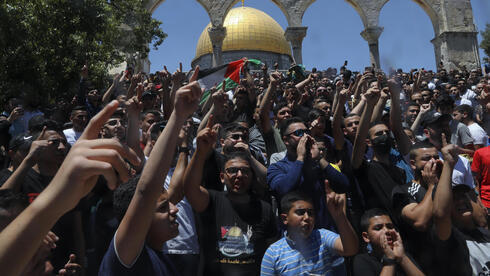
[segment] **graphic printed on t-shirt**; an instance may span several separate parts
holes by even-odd
[[[221,226],[221,238],[218,242],[219,251],[221,254],[219,262],[223,263],[246,264],[254,263],[256,261],[251,256],[254,252],[254,245],[250,241],[252,234],[252,227],[247,224],[247,230],[245,233],[239,226]]]

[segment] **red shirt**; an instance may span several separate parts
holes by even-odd
[[[480,186],[480,194],[482,202],[486,208],[490,208],[490,146],[488,146],[477,150],[474,154],[473,158],[473,162],[471,166],[471,169],[473,173],[479,176],[478,178],[481,179]]]

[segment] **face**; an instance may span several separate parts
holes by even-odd
[[[287,214],[280,214],[284,225],[286,225],[288,230],[288,234],[297,237],[305,238],[309,237],[314,227],[315,223],[315,213],[312,204],[309,202],[301,200],[294,202],[291,208]]]
[[[462,113],[458,111],[454,110],[452,116],[453,120],[460,121],[462,121],[464,118],[463,113]]]
[[[154,115],[156,114],[151,113],[147,113],[143,119],[143,120],[141,123],[141,128],[143,132],[147,132],[150,127],[153,123],[157,122],[158,120],[157,116]]]
[[[101,97],[98,91],[98,90],[95,89],[88,92],[90,93],[87,94],[87,98],[90,102],[94,103],[99,101]]]
[[[431,148],[420,148],[415,151],[415,159],[410,161],[411,167],[417,175],[417,171],[419,173],[423,170],[425,165],[431,160],[438,160],[439,156],[436,148],[435,147]]]
[[[484,88],[484,84],[482,83],[478,83],[476,86],[475,92],[479,95],[483,92]]]
[[[71,120],[73,124],[74,128],[83,129],[87,125],[88,119],[88,115],[87,111],[83,111],[79,110],[81,111],[75,111],[71,117]]]
[[[344,130],[344,134],[348,137],[353,141],[357,132],[360,120],[360,117],[356,115],[351,117],[345,118],[344,122],[345,126]]]
[[[328,95],[327,88],[323,86],[321,86],[317,88],[316,93],[316,97],[327,97]]]
[[[384,236],[386,236],[389,245],[393,248],[393,243],[395,239],[397,232],[392,221],[389,216],[385,215],[380,216],[375,216],[369,219],[369,226],[367,232],[362,232],[362,236],[364,241],[370,244],[377,251],[382,251],[382,247],[383,249],[381,238]]]
[[[406,120],[411,126],[415,120],[420,110],[420,106],[416,105],[418,106],[409,106],[406,112]]]
[[[157,99],[156,95],[149,95],[142,97],[143,110],[144,109],[149,109],[153,108],[155,104]]]
[[[324,111],[327,117],[330,117],[332,115],[331,112],[331,104],[327,102],[320,102],[316,104],[315,104],[314,108],[316,108]]]
[[[292,117],[292,113],[290,108],[286,106],[282,108],[277,112],[276,119],[277,123],[279,124],[284,120]]]
[[[249,188],[252,181],[253,175],[250,165],[246,160],[237,158],[229,160],[225,163],[224,171],[220,173],[221,182],[226,185],[228,193],[239,194],[244,194],[248,193]]]
[[[302,136],[308,131],[304,123],[298,122],[299,123],[294,123],[289,125],[283,137],[283,140],[288,149],[292,151],[296,151],[297,146]]]
[[[422,94],[420,93],[414,93],[411,98],[411,100],[415,102],[420,105],[422,104]]]
[[[125,141],[126,129],[126,122],[121,118],[111,118],[104,124],[103,131],[103,137],[106,138],[115,138],[119,140],[120,141]]]
[[[243,143],[248,144],[248,134],[244,131],[232,131],[228,133],[227,133],[225,137],[225,139],[221,139],[221,144],[225,152],[231,152],[234,147],[237,143]]]
[[[48,140],[48,146],[45,150],[42,155],[42,162],[55,163],[61,164],[63,161],[68,151],[66,138],[61,134],[57,132],[52,130],[48,130],[39,140]]]
[[[422,94],[422,101],[425,103],[429,103],[431,98],[431,92],[427,90],[423,90],[425,91],[422,91],[421,96]]]
[[[387,126],[383,124],[377,124],[369,129],[369,137],[371,141],[378,137],[383,135],[387,135],[390,136],[390,132]]]
[[[474,224],[473,217],[473,213],[472,198],[469,191],[458,189],[453,189],[453,194],[452,218],[456,226],[462,228],[471,228]]]
[[[179,225],[176,220],[176,216],[178,209],[172,203],[168,201],[168,197],[166,193],[163,193],[157,201],[156,208],[150,228],[148,235],[149,239],[157,244],[161,244],[177,236],[179,232],[178,227]]]
[[[458,87],[454,86],[450,88],[449,93],[451,95],[456,95],[460,92],[459,91]]]

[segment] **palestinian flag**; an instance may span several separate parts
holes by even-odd
[[[222,83],[225,79],[225,91],[232,89],[238,85],[240,81],[240,74],[246,59],[240,59],[223,65],[207,69],[203,69],[199,70],[198,77],[197,81],[200,85],[205,91],[201,99],[201,104],[206,101],[210,94],[210,89],[215,85],[217,85],[217,90],[221,89]],[[253,59],[248,59],[249,64],[259,65],[263,63],[259,60]]]

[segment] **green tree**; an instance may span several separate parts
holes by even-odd
[[[89,68],[91,81],[97,87],[103,87],[107,79],[107,70],[125,60],[126,55],[138,53],[142,57],[148,56],[150,43],[156,48],[162,43],[166,35],[160,28],[161,22],[152,18],[150,13],[145,9],[146,0],[5,0],[0,5],[0,63],[0,101],[14,95],[17,96],[22,92],[28,96],[34,94],[42,97],[44,104],[51,104],[61,97],[70,99],[78,86],[80,68],[86,63]]]
[[[490,62],[490,24],[486,24],[486,27],[484,31],[481,31],[482,39],[480,46],[483,50],[486,56],[484,59],[486,62]]]

